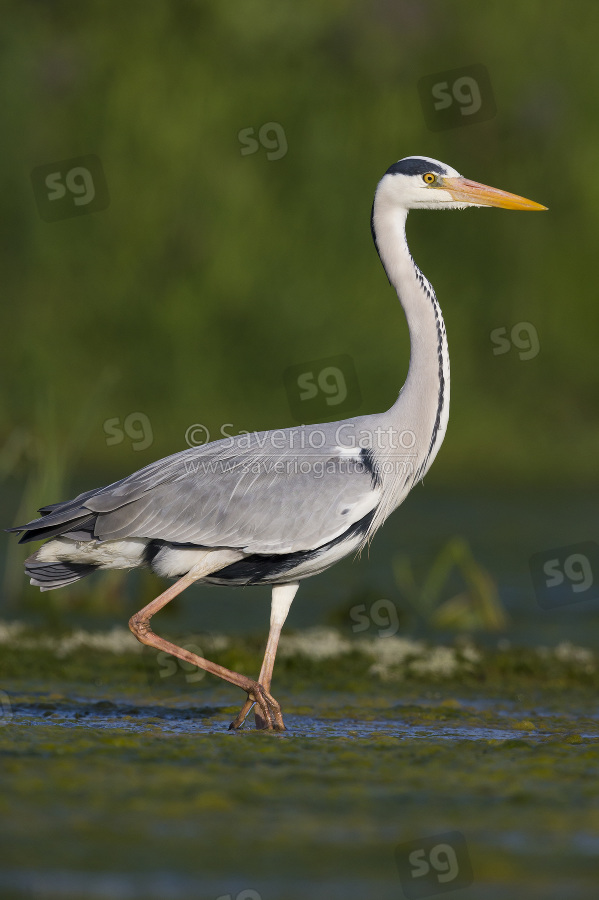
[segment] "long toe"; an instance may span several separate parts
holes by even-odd
[[[254,705],[255,701],[248,696],[243,706],[234,721],[229,725],[229,730],[238,730],[244,725],[246,718]]]
[[[281,731],[285,729],[279,704],[271,694],[259,683],[255,682],[245,702],[235,720],[229,725],[229,730],[238,730],[243,726],[248,715],[254,705],[258,707],[255,717],[256,728],[262,730],[274,730]]]
[[[265,692],[265,697],[272,722],[270,725],[266,722],[260,711],[256,711],[255,716],[255,724],[257,729],[261,729],[281,731],[286,730],[283,719],[279,703],[267,692]]]

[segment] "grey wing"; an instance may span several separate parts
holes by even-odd
[[[135,537],[203,545],[234,547],[248,553],[286,553],[312,549],[338,537],[376,507],[380,499],[380,488],[362,452],[345,453],[332,441],[317,449],[309,447],[298,450],[289,445],[265,452],[263,434],[234,438],[186,451],[160,461],[85,500],[84,507],[98,514],[94,528],[94,536],[105,541]]]

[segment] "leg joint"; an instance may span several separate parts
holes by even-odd
[[[130,619],[128,624],[131,631],[141,642],[150,630],[150,626],[149,621],[140,618],[139,613],[135,613]]]

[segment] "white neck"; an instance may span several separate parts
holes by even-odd
[[[373,229],[380,257],[389,279],[396,291],[406,316],[409,332],[411,349],[408,376],[395,404],[380,418],[395,436],[405,434],[399,443],[391,437],[391,443],[383,449],[382,458],[398,457],[402,451],[408,462],[407,477],[400,472],[393,472],[387,491],[389,498],[377,519],[384,519],[403,499],[415,481],[421,480],[433,461],[445,435],[449,411],[450,378],[448,349],[444,321],[432,287],[414,263],[407,244],[405,230],[407,210],[399,208],[388,200],[383,193],[377,192],[373,209]],[[413,448],[403,449],[413,440],[406,432],[411,432],[414,437]],[[382,521],[372,523],[377,527]]]

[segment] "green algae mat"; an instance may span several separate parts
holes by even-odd
[[[282,646],[274,684],[288,725],[285,732],[227,731],[244,695],[137,647],[122,629],[103,634],[72,633],[44,640],[12,625],[1,649],[0,808],[0,897],[41,898],[272,900],[432,897],[478,898],[596,898],[599,884],[599,657],[590,649],[565,642],[554,648],[480,647],[464,641],[442,645],[394,637],[375,641],[349,641],[328,628],[292,636]],[[259,645],[247,640],[198,635],[217,661],[251,671],[259,667]]]

